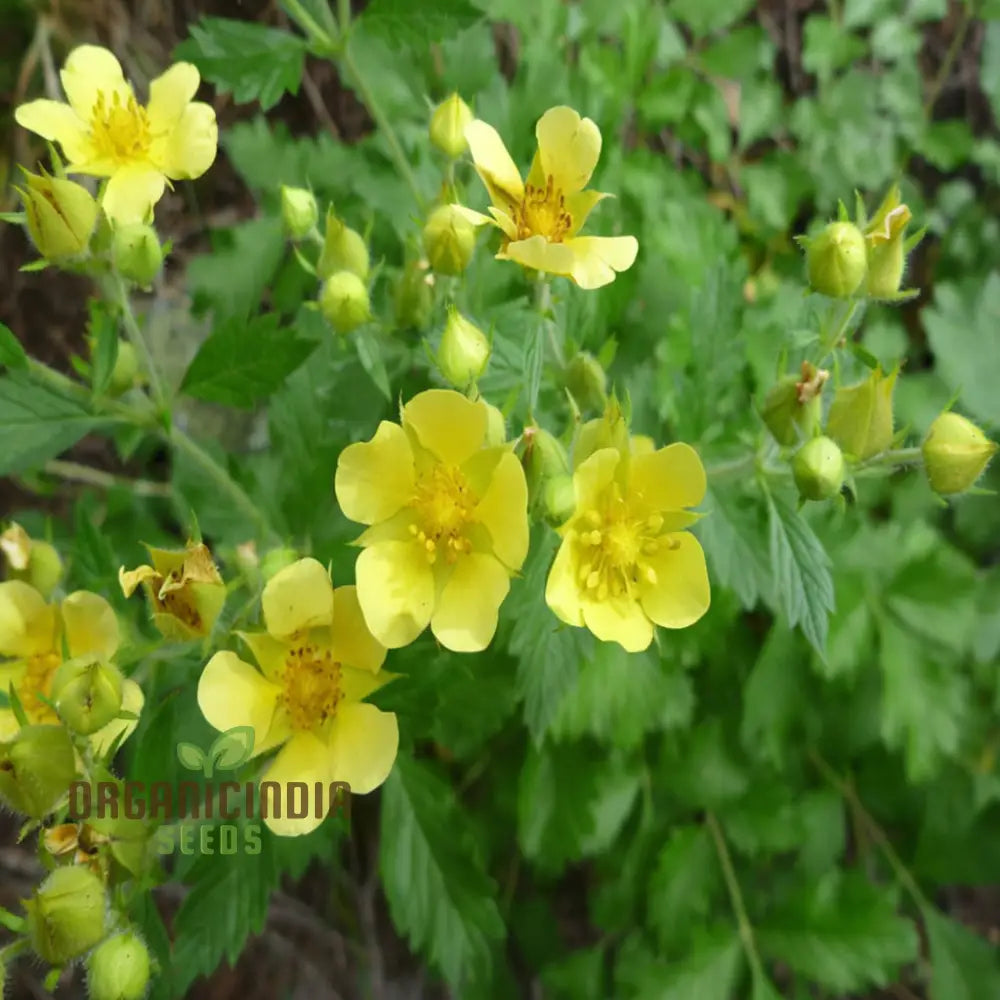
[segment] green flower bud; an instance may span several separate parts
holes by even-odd
[[[426,264],[422,266],[416,262],[411,262],[405,269],[395,287],[394,294],[395,324],[398,328],[422,330],[429,322],[433,306],[433,275],[427,273]]]
[[[828,225],[817,237],[801,240],[806,250],[808,281],[815,291],[833,298],[850,298],[857,292],[865,278],[867,265],[865,238],[858,227],[848,222],[835,222]]]
[[[578,405],[583,410],[602,410],[607,403],[607,381],[605,372],[597,359],[587,352],[580,352],[570,361],[565,374],[566,386]]]
[[[90,735],[100,729],[115,718],[121,710],[123,677],[115,666],[96,659],[82,657],[64,662],[57,669],[52,679],[51,697],[61,718],[73,731],[83,735]]]
[[[834,441],[824,435],[814,438],[801,447],[793,458],[792,467],[795,482],[800,494],[804,499],[818,501],[828,499],[838,494],[843,486],[844,478],[844,461],[842,452]]]
[[[578,430],[573,450],[573,469],[577,467],[596,451],[605,448],[615,448],[623,455],[630,455],[629,428],[619,402],[612,396],[608,401],[603,415],[599,418],[585,422]]]
[[[64,727],[55,725],[29,725],[19,730],[10,741],[0,742],[0,799],[16,812],[24,814],[33,819],[41,819],[53,810],[76,776],[76,763],[71,739]]]
[[[287,234],[294,240],[301,240],[310,234],[317,224],[319,217],[319,207],[312,192],[301,188],[281,186],[281,204],[282,220]]]
[[[483,374],[491,354],[491,347],[485,335],[473,324],[459,313],[454,306],[449,306],[448,317],[436,359],[442,374],[454,387],[464,390]]]
[[[349,271],[363,281],[368,277],[370,264],[368,247],[361,235],[339,220],[331,208],[327,214],[324,244],[317,266],[317,275],[322,280],[328,279],[337,272]]]
[[[24,204],[28,232],[39,253],[48,260],[56,262],[81,255],[86,251],[98,217],[98,205],[88,191],[80,185],[67,179],[54,178],[46,174],[34,175],[25,171],[25,188],[17,188]]]
[[[134,346],[128,340],[120,340],[115,364],[108,385],[109,396],[118,396],[132,388],[137,384],[139,373],[138,360]]]
[[[909,207],[901,202],[899,186],[893,184],[865,232],[868,267],[866,292],[871,298],[887,300],[898,299],[905,266],[905,255],[904,238],[905,230],[912,217]]]
[[[484,401],[487,411],[487,430],[485,440],[486,447],[499,447],[507,442],[506,421],[502,412],[495,406]]]
[[[892,396],[898,370],[887,376],[883,374],[880,368],[876,368],[866,380],[853,386],[838,389],[828,415],[826,433],[838,443],[845,453],[857,460],[864,460],[887,449],[892,444],[893,432]]]
[[[428,259],[433,269],[442,275],[459,276],[468,266],[474,253],[476,236],[475,228],[461,212],[458,206],[449,204],[438,207],[430,216],[423,230],[423,240]]]
[[[928,479],[932,489],[940,495],[951,495],[966,491],[974,485],[998,449],[998,445],[992,441],[973,423],[961,415],[946,411],[935,419],[922,446],[922,453]]]
[[[260,563],[260,570],[264,580],[268,580],[282,569],[299,560],[302,556],[293,549],[285,547],[270,550],[265,554]]]
[[[319,300],[321,312],[339,334],[348,334],[371,318],[369,294],[364,282],[355,274],[349,271],[341,271],[334,274],[324,283]]]
[[[28,932],[32,947],[43,960],[53,966],[60,966],[81,956],[99,942],[106,934],[107,916],[106,898],[103,883],[97,875],[87,867],[73,865],[54,869],[40,885],[32,899],[25,902],[27,912]]]
[[[465,128],[473,119],[473,112],[457,93],[453,94],[436,107],[431,117],[429,131],[431,140],[434,145],[452,159],[457,158],[463,154],[468,147],[464,132]]]
[[[821,417],[821,396],[823,387],[828,377],[828,372],[816,368],[808,362],[803,362],[801,379],[791,375],[785,376],[772,387],[765,398],[761,414],[763,420],[777,442],[786,446],[794,445],[811,437],[819,426]]]
[[[123,276],[141,286],[149,286],[161,269],[163,262],[163,252],[156,232],[151,226],[144,224],[129,224],[115,227],[112,249],[112,254],[115,268]]]
[[[543,510],[546,520],[555,527],[563,524],[573,515],[576,505],[576,499],[573,478],[567,474],[553,477],[546,483],[543,494]]]
[[[524,443],[521,458],[524,469],[529,492],[530,505],[536,511],[544,512],[546,508],[546,500],[545,493],[547,485],[551,480],[560,478],[570,474],[568,455],[562,443],[549,432],[538,426],[526,427],[522,439]]]
[[[134,932],[129,931],[109,938],[96,948],[87,960],[87,981],[91,1000],[141,1000],[145,995],[150,976],[150,958],[148,950],[141,938]]]

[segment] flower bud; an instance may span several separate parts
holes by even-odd
[[[148,950],[141,938],[134,932],[129,931],[110,937],[99,945],[90,956],[87,963],[87,982],[91,1000],[141,1000],[145,995],[150,975],[150,958]]]
[[[347,334],[371,319],[369,294],[364,282],[355,274],[349,271],[341,271],[334,274],[324,283],[319,300],[322,314],[338,333]]]
[[[47,542],[30,538],[20,525],[13,523],[0,536],[0,549],[4,554],[7,564],[7,578],[24,582],[38,590],[47,600],[60,581],[63,571],[62,561],[56,549]]]
[[[88,191],[80,185],[67,179],[54,178],[44,173],[37,175],[25,172],[25,188],[17,188],[24,204],[28,233],[42,257],[55,262],[81,255],[86,251],[98,217],[98,205]]]
[[[132,388],[137,384],[139,373],[138,359],[133,345],[128,340],[119,340],[116,360],[108,384],[108,392],[112,397],[120,395]]]
[[[530,504],[533,509],[544,512],[546,504],[545,492],[547,485],[551,480],[570,475],[569,462],[566,450],[562,443],[549,432],[538,426],[525,427],[523,438],[524,446],[521,458],[524,469],[529,492]]]
[[[411,262],[405,269],[395,287],[394,294],[395,324],[398,328],[422,330],[429,322],[433,306],[433,275],[428,273],[426,262]]]
[[[112,250],[115,269],[123,276],[141,286],[149,286],[161,269],[163,262],[163,252],[156,232],[151,226],[144,224],[129,224],[115,227]]]
[[[480,329],[460,314],[454,306],[450,306],[444,332],[437,354],[437,363],[444,377],[457,388],[464,390],[483,374],[491,354],[490,343]]]
[[[607,381],[605,371],[596,358],[586,352],[580,352],[570,361],[565,374],[566,386],[581,410],[602,410],[607,402]]]
[[[504,415],[497,407],[484,401],[487,411],[487,429],[485,439],[485,447],[499,447],[507,442],[506,421]]]
[[[576,506],[576,499],[573,479],[569,474],[555,476],[546,483],[543,494],[543,512],[546,519],[552,525],[559,526],[565,523],[574,513]]]
[[[116,666],[95,659],[83,657],[66,661],[59,666],[52,679],[51,698],[61,718],[72,731],[83,735],[90,735],[100,729],[115,718],[121,710],[123,677]]]
[[[801,378],[791,375],[785,376],[774,385],[766,396],[761,414],[764,422],[778,443],[787,446],[794,445],[811,437],[819,425],[821,417],[821,393],[830,373],[816,368],[808,362],[803,362]]]
[[[457,93],[453,93],[435,108],[430,120],[429,132],[432,143],[449,157],[455,159],[462,155],[468,147],[464,132],[465,128],[473,119],[473,112]]]
[[[865,232],[868,267],[866,293],[874,299],[890,300],[899,297],[905,262],[904,232],[913,215],[908,206],[900,202],[899,186],[893,184]]]
[[[892,444],[893,432],[892,396],[898,370],[886,376],[877,367],[866,380],[853,386],[838,389],[828,415],[826,433],[839,444],[845,453],[857,460],[864,460],[887,449]]]
[[[843,486],[844,476],[844,461],[842,452],[834,441],[824,435],[812,439],[802,446],[795,455],[792,462],[792,469],[795,482],[802,498],[817,501],[828,499],[838,494]]]
[[[328,279],[337,272],[349,271],[363,281],[368,277],[370,263],[368,247],[361,235],[337,218],[331,207],[327,214],[324,244],[317,266],[317,275],[322,280]]]
[[[57,868],[43,881],[31,899],[25,902],[27,912],[28,932],[32,947],[44,961],[54,966],[60,966],[82,955],[99,942],[106,934],[107,916],[106,898],[102,880],[87,867],[72,865]]]
[[[30,725],[20,729],[11,740],[0,743],[0,799],[15,811],[26,815],[33,819],[40,819],[52,811],[76,776],[75,757],[71,739],[64,727],[55,725]]]
[[[629,442],[629,427],[617,398],[613,396],[608,400],[603,416],[584,423],[578,430],[573,450],[573,469],[577,468],[594,452],[603,448],[616,448],[624,457],[631,453]]]
[[[431,214],[423,230],[423,240],[428,259],[434,271],[447,276],[459,276],[468,266],[474,253],[476,236],[475,227],[462,215],[458,206],[449,204],[438,207]]]
[[[922,453],[928,479],[932,489],[940,495],[950,495],[966,491],[974,485],[998,449],[998,445],[992,441],[973,423],[961,415],[946,411],[935,419],[922,446]]]
[[[806,250],[808,281],[815,291],[833,298],[851,298],[864,282],[867,267],[865,238],[856,225],[848,222],[829,223],[817,237],[801,240]]]
[[[283,224],[288,235],[295,241],[301,240],[310,234],[317,224],[319,217],[319,209],[315,198],[311,191],[301,188],[281,186],[281,208]]]

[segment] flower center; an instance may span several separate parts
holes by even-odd
[[[438,464],[418,481],[412,506],[416,515],[416,522],[410,526],[410,531],[426,549],[429,562],[435,563],[439,548],[443,548],[446,560],[452,564],[460,554],[471,552],[471,543],[464,536],[465,529],[471,520],[478,501],[461,470],[455,466]]]
[[[119,93],[113,93],[110,104],[104,92],[99,92],[91,113],[91,139],[101,159],[109,159],[118,164],[124,164],[145,158],[151,143],[151,134],[147,113],[131,94],[123,105]]]
[[[341,687],[341,664],[333,660],[330,650],[322,650],[310,645],[301,645],[290,649],[286,658],[283,673],[283,690],[278,699],[287,713],[291,727],[296,731],[314,731],[334,715],[343,695]]]
[[[553,178],[550,174],[544,188],[529,184],[525,186],[524,198],[514,211],[514,221],[518,231],[518,239],[526,239],[535,235],[542,235],[550,242],[562,242],[565,236],[572,226],[572,217],[565,207],[565,198],[561,190],[555,188]]]
[[[20,681],[14,688],[31,724],[46,724],[59,722],[54,710],[37,696],[40,694],[47,699],[50,695],[53,676],[62,661],[59,654],[54,651],[35,655],[27,658],[25,671]]]

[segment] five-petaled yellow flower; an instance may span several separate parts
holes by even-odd
[[[119,625],[112,606],[99,595],[85,591],[74,592],[59,603],[48,604],[38,591],[22,581],[0,582],[0,659],[0,676],[0,689],[6,694],[12,685],[30,724],[52,724],[58,721],[56,714],[38,695],[49,698],[53,676],[63,661],[63,641],[71,658],[93,655],[110,661],[120,645]],[[88,737],[96,753],[101,756],[121,734],[123,739],[130,735],[137,725],[135,720],[116,719]],[[142,691],[134,681],[125,679],[122,689],[122,711],[137,715],[141,712],[144,702]],[[11,709],[0,709],[0,740],[12,737],[20,728]]]
[[[241,633],[259,665],[259,670],[229,651],[217,652],[207,664],[199,682],[198,701],[206,720],[221,732],[245,725],[254,728],[254,756],[281,747],[263,778],[282,787],[281,802],[287,801],[285,790],[290,782],[318,783],[348,782],[352,794],[366,794],[383,784],[392,769],[398,749],[397,717],[362,701],[391,677],[379,672],[387,652],[368,632],[352,585],[334,588],[325,567],[308,557],[283,568],[268,581],[261,599],[266,632]],[[308,833],[323,822],[314,809],[303,819],[269,815],[264,822],[277,834],[291,837]]]
[[[146,222],[169,180],[193,179],[202,175],[213,163],[217,149],[217,124],[214,110],[208,104],[192,101],[201,80],[197,69],[189,63],[178,63],[151,82],[148,106],[139,105],[117,59],[108,49],[85,44],[71,51],[60,75],[68,104],[42,98],[17,107],[15,117],[19,125],[60,144],[69,171],[109,178],[103,198],[104,212],[116,223]]]
[[[563,539],[547,581],[546,602],[559,618],[570,625],[585,626],[601,640],[617,642],[629,652],[645,650],[653,640],[654,624],[669,628],[684,628],[699,620],[709,607],[710,589],[704,555],[698,540],[684,529],[699,517],[686,509],[702,502],[706,488],[705,471],[694,449],[680,442],[654,451],[643,439],[634,439],[630,450],[602,446],[578,465],[573,476],[576,505],[574,514],[559,530]]]
[[[635,259],[639,244],[634,236],[602,237],[578,235],[594,205],[609,195],[585,188],[599,159],[602,142],[600,131],[593,121],[564,106],[549,109],[536,124],[538,149],[525,183],[497,131],[483,120],[473,120],[464,129],[477,171],[492,200],[489,217],[463,208],[466,218],[477,224],[492,223],[504,233],[498,258],[513,260],[531,269],[569,277],[579,286],[590,290],[612,282],[616,273],[630,268]]]
[[[370,526],[357,540],[364,548],[356,563],[357,596],[372,634],[385,646],[395,649],[411,642],[429,625],[440,644],[456,652],[485,650],[496,632],[499,607],[509,591],[509,577],[520,569],[528,550],[527,488],[523,469],[508,445],[490,446],[488,406],[449,389],[422,391],[401,409],[401,425],[383,420],[371,441],[349,445],[339,457],[335,486],[338,501],[347,518]]]

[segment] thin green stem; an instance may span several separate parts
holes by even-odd
[[[859,305],[859,300],[851,300],[846,306],[839,321],[834,325],[832,334],[821,340],[818,359],[816,363],[816,367],[822,367],[828,356],[835,350],[837,345],[845,335]]]
[[[29,357],[28,362],[28,372],[34,380],[44,384],[61,395],[90,404],[90,393],[87,388],[41,362]]]
[[[335,41],[332,32],[336,27],[328,7],[324,7],[325,19],[328,23],[325,28],[321,26],[311,17],[298,0],[285,0],[285,4],[294,18],[307,34],[311,43],[320,47],[324,53],[334,51]]]
[[[127,288],[121,277],[116,275],[114,279],[114,292],[122,310],[125,332],[136,352],[141,359],[150,383],[153,398],[160,416],[165,419],[169,417],[170,409],[169,400],[163,380],[134,314]]]
[[[12,942],[0,949],[0,968],[8,963],[12,960],[29,951],[30,947],[30,941],[26,938]]]
[[[765,979],[765,973],[756,944],[752,926],[748,916],[744,901],[721,826],[713,813],[709,811],[706,815],[706,823],[714,842],[736,920],[741,941],[755,981]]]
[[[60,460],[50,460],[41,468],[44,473],[65,480],[79,482],[105,489],[124,487],[137,496],[150,497],[170,497],[173,492],[172,487],[167,483],[124,477],[75,462]]]
[[[341,39],[346,40],[348,34],[350,30],[352,15],[351,4],[351,0],[337,0],[338,16],[339,27]]]
[[[858,465],[856,471],[887,466],[894,467],[923,463],[922,448],[916,446],[912,447],[888,450],[871,457]]]
[[[925,99],[923,106],[923,118],[929,123],[935,105],[948,78],[975,15],[974,9],[976,5],[974,0],[964,0],[962,19],[953,37],[937,74]]]
[[[556,335],[556,327],[547,314],[551,309],[551,284],[548,276],[539,272],[535,295],[535,308],[538,314],[540,321],[544,325],[554,361],[563,369],[566,364],[564,353]]]

